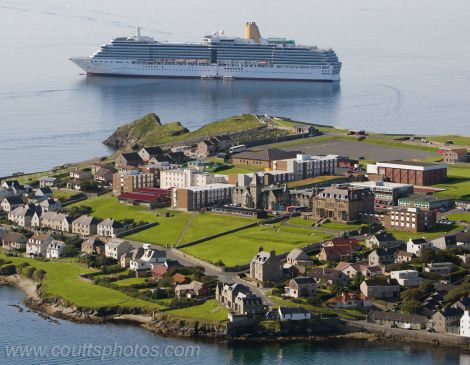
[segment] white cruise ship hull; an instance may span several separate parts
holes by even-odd
[[[90,75],[153,77],[220,79],[247,79],[270,80],[318,81],[339,81],[340,77],[339,70],[335,70],[335,67],[331,65],[320,65],[298,66],[294,65],[246,66],[240,66],[209,64],[165,64],[139,63],[114,59],[98,60],[88,57],[78,57],[69,59]]]

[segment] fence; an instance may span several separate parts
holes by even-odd
[[[151,228],[158,225],[160,223],[156,222],[151,222],[128,230],[117,234],[117,237],[122,237],[137,233],[144,230]]]

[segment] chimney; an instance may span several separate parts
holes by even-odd
[[[276,256],[275,251],[276,250],[271,250],[270,253],[270,257],[275,257]]]
[[[263,246],[259,246],[258,251],[259,252],[265,251],[264,250]]]

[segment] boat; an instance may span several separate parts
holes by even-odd
[[[160,42],[151,37],[142,35],[139,26],[134,35],[127,37],[118,37],[103,46],[90,57],[71,57],[70,60],[90,75],[123,76],[195,78],[207,79],[208,75],[225,80],[242,79],[321,81],[339,81],[342,65],[333,49],[322,49],[315,46],[297,45],[295,41],[285,38],[263,38],[255,22],[246,22],[244,37],[227,36],[223,30],[217,31],[203,37],[202,43],[188,43]]]
[[[214,79],[214,76],[210,75],[205,75],[201,76],[201,79],[204,80],[210,80]]]

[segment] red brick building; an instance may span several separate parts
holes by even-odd
[[[370,164],[366,167],[369,174],[378,174],[391,181],[397,183],[411,184],[421,186],[427,186],[446,182],[447,174],[447,164],[439,164],[408,161],[389,161],[387,162],[378,162],[374,165]]]

